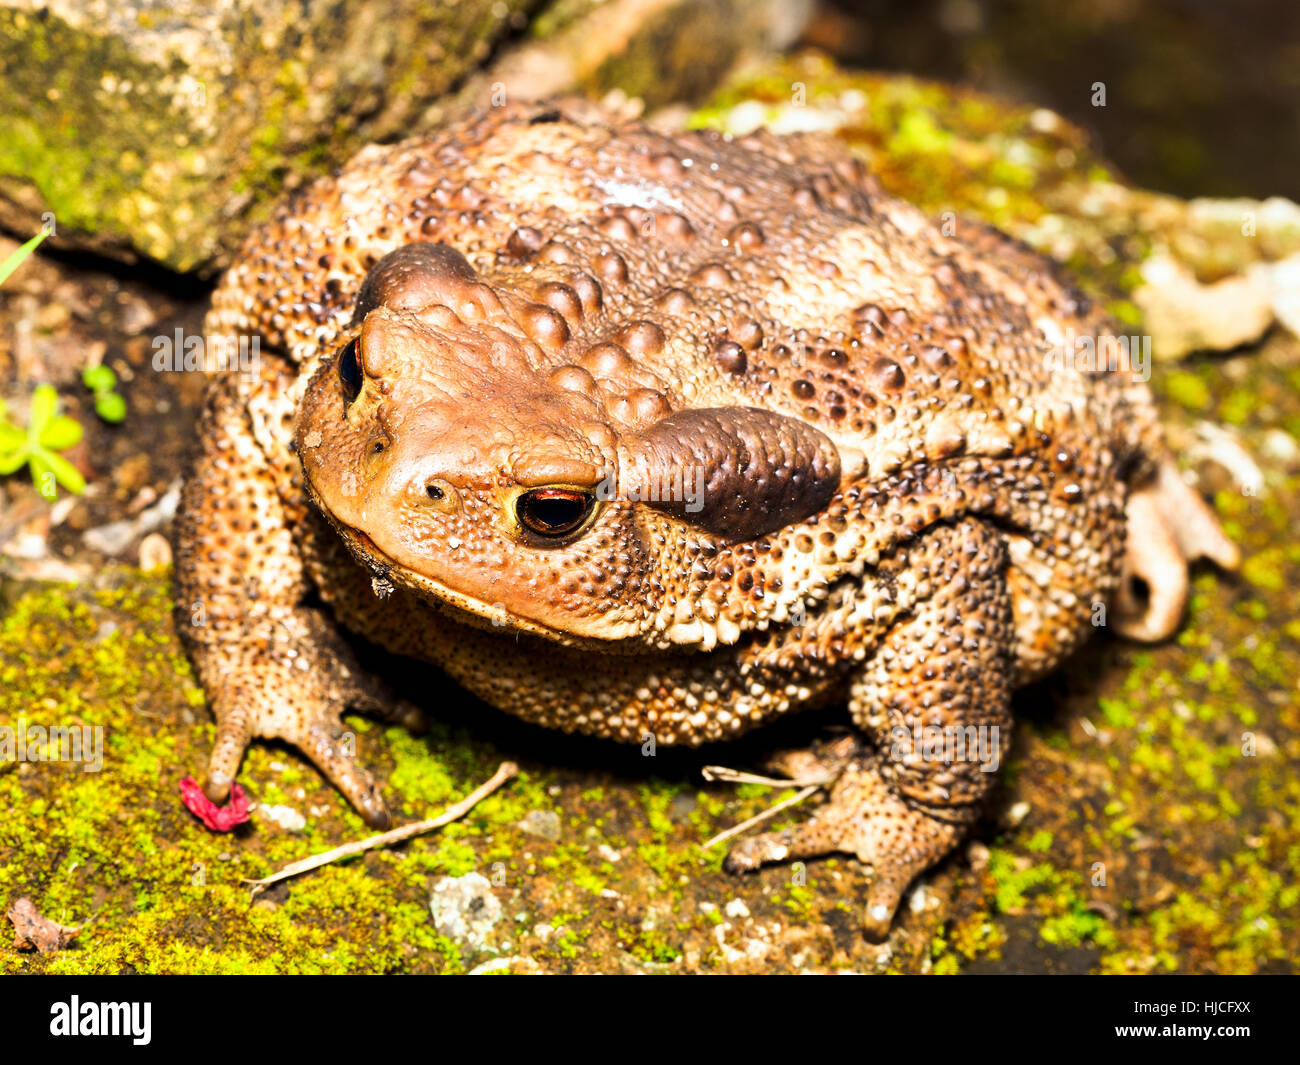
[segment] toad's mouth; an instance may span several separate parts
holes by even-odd
[[[500,635],[523,633],[562,645],[607,653],[634,653],[645,648],[625,647],[626,638],[634,633],[629,625],[628,631],[600,637],[575,634],[510,611],[501,603],[489,603],[453,588],[436,579],[417,572],[395,560],[383,550],[364,532],[340,526],[331,520],[333,526],[355,561],[375,576],[377,595],[387,595],[378,582],[388,582],[402,586],[432,605],[450,613],[460,623]]]

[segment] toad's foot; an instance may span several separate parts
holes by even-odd
[[[971,518],[955,524],[937,526],[881,564],[881,572],[909,574],[919,596],[889,631],[853,683],[850,706],[855,722],[871,743],[848,754],[841,743],[828,745],[819,756],[828,769],[843,764],[828,801],[800,826],[744,840],[730,852],[725,866],[732,871],[751,870],[766,862],[812,857],[840,851],[857,855],[872,871],[862,924],[872,938],[884,938],[909,881],[948,853],[977,815],[1009,736],[1010,651],[1013,643],[1011,607],[1006,585],[1006,548],[997,531]],[[786,756],[782,765],[811,776],[816,764]]]
[[[724,866],[731,872],[754,870],[763,864],[815,857],[837,852],[852,853],[869,868],[872,877],[866,896],[862,925],[867,935],[878,941],[886,936],[903,894],[912,879],[944,856],[957,842],[965,826],[940,819],[902,800],[885,780],[871,755],[862,753],[850,759],[833,788],[829,801],[801,825],[743,840],[730,850]]]
[[[1155,480],[1131,493],[1126,506],[1127,524],[1126,554],[1124,570],[1116,598],[1116,630],[1128,638],[1148,642],[1164,640],[1176,630],[1182,618],[1188,595],[1188,563],[1197,557],[1207,557],[1226,569],[1236,569],[1240,559],[1238,548],[1224,534],[1215,515],[1195,491],[1185,483],[1171,459],[1163,460]]]
[[[396,699],[386,685],[362,670],[348,646],[332,632],[326,619],[315,611],[300,609],[282,620],[274,640],[252,641],[246,636],[236,644],[205,648],[202,664],[220,663],[216,669],[204,669],[204,681],[217,722],[217,734],[203,791],[215,802],[224,802],[248,744],[254,738],[280,739],[301,750],[342,793],[372,827],[387,828],[392,820],[373,777],[355,762],[355,736],[344,727],[340,717],[347,707],[418,730],[424,725],[422,712],[411,703]]]

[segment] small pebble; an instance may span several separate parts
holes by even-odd
[[[478,873],[470,873],[458,878],[444,877],[433,884],[429,904],[435,927],[439,933],[473,951],[483,947],[493,927],[501,917],[502,906],[487,878]]]
[[[553,842],[559,840],[561,833],[561,821],[559,816],[555,811],[532,810],[527,813],[517,824],[521,831]]]
[[[258,810],[262,817],[273,822],[288,831],[301,831],[306,827],[307,821],[303,814],[289,806],[277,804],[275,805],[259,805]]]

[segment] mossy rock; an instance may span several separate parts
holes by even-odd
[[[467,0],[458,3],[400,0],[383,5],[308,5],[277,0],[256,4],[187,2],[163,6],[143,0],[90,5],[69,0],[6,0],[0,8],[0,202],[7,201],[0,218],[10,229],[35,229],[43,212],[53,212],[59,240],[114,256],[144,255],[181,270],[211,268],[229,255],[249,225],[285,187],[325,170],[368,141],[402,133],[426,105],[486,58],[491,47],[530,6],[529,0]]]

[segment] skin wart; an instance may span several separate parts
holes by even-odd
[[[494,706],[542,725],[624,741],[693,744],[729,738],[795,708],[847,704],[853,735],[778,763],[835,777],[828,799],[800,827],[745,839],[728,856],[731,870],[844,850],[871,868],[863,927],[882,937],[909,882],[950,850],[975,818],[994,777],[971,755],[932,757],[900,740],[928,727],[1007,742],[1011,690],[1051,669],[1089,634],[1094,603],[1112,602],[1112,623],[1125,635],[1157,641],[1174,631],[1186,602],[1188,561],[1203,554],[1231,568],[1238,554],[1167,453],[1148,389],[1127,367],[1081,368],[1048,356],[1061,336],[1118,332],[1046,258],[974,221],[948,238],[833,144],[811,137],[664,135],[579,103],[501,107],[421,140],[363,151],[346,169],[291,198],[248,243],[217,291],[206,329],[214,337],[260,336],[265,357],[255,373],[213,380],[177,529],[177,613],[218,724],[205,790],[222,802],[252,739],[277,737],[298,747],[375,826],[389,822],[379,787],[344,745],[340,712],[353,707],[418,727],[421,712],[361,670],[342,630],[430,664]]]

